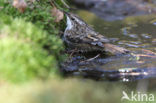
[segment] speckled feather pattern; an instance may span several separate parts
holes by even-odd
[[[67,27],[64,33],[64,40],[67,45],[72,48],[76,48],[78,50],[82,52],[85,51],[83,52],[92,51],[106,51],[111,52],[112,47],[115,47],[115,45],[112,46],[110,45],[111,48],[109,48],[105,47],[105,44],[109,43],[109,40],[105,37],[97,32],[95,32],[93,28],[92,28],[88,25],[81,19],[76,15],[71,13],[68,13],[66,14],[67,18]],[[122,52],[122,50],[125,51],[127,50],[123,48],[117,47],[118,50]]]

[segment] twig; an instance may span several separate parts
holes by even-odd
[[[88,62],[93,60],[99,57],[101,55],[99,54],[94,57],[86,60],[84,60],[80,62],[82,63],[87,61]]]
[[[145,52],[148,54],[156,55],[156,53],[152,51],[144,49],[141,50]]]
[[[66,7],[66,8],[70,9],[70,8],[64,0],[61,0],[61,1]]]
[[[56,4],[54,0],[51,0],[50,2],[51,6],[55,7],[59,7],[60,9],[59,5]],[[61,1],[66,8],[70,9],[70,8],[64,0],[61,0]]]
[[[156,58],[156,56],[154,56],[143,54],[135,54],[135,56],[144,57]]]
[[[99,57],[101,55],[99,54],[94,57],[87,60],[85,61],[91,61]]]

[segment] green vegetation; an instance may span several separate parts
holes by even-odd
[[[0,78],[3,79],[14,82],[21,82],[27,80],[29,80],[35,77],[46,77],[49,73],[55,73],[56,65],[57,63],[55,59],[52,55],[48,55],[48,53],[37,45],[35,44],[30,43],[28,39],[28,41],[20,40],[19,41],[17,36],[17,38],[6,37],[8,36],[4,34],[1,34],[1,36],[5,36],[1,39],[0,44],[0,65]]]
[[[63,26],[59,25],[64,25],[64,21],[57,23],[54,22],[55,18],[51,16],[51,11],[52,7],[53,6],[49,5],[48,0],[41,0],[38,2],[30,3],[27,1],[28,6],[27,7],[24,13],[19,12],[17,9],[12,6],[12,2],[8,1],[2,0],[0,4],[1,9],[0,10],[0,58],[0,66],[0,79],[17,83],[18,82],[22,82],[34,79],[41,78],[47,78],[51,76],[57,75],[58,65],[59,67],[59,62],[63,60],[64,56],[60,53],[64,48],[62,41],[59,36],[59,31],[64,29]],[[57,3],[57,4],[61,6],[61,2]]]

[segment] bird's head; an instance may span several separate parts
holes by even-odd
[[[77,26],[86,25],[86,23],[76,15],[72,13],[65,13],[67,17],[67,29],[72,29],[72,27]]]

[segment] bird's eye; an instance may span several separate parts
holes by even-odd
[[[74,18],[71,18],[71,20],[74,20]]]

